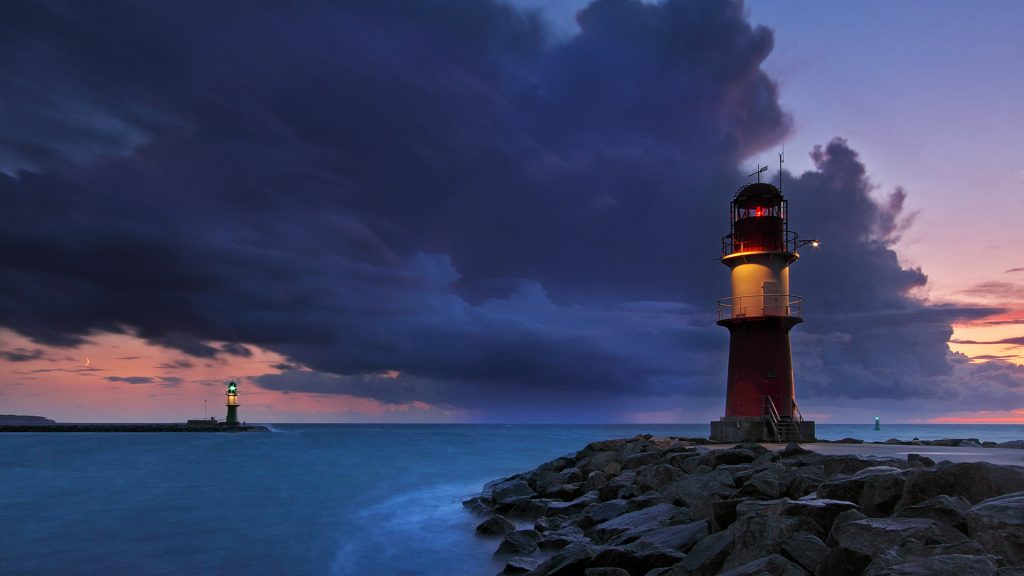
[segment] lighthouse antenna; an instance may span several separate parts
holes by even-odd
[[[760,174],[768,170],[768,166],[767,164],[763,167],[760,166],[760,163],[757,163],[758,168],[755,172],[748,175],[748,178],[756,176],[757,178],[757,182],[760,183]]]
[[[780,153],[779,154],[779,190],[781,194],[783,185],[783,174],[784,152],[784,144]]]

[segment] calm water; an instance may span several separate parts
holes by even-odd
[[[491,575],[501,568],[489,558],[498,543],[474,537],[475,518],[462,510],[461,500],[476,493],[485,481],[531,468],[548,459],[577,450],[589,441],[640,434],[706,436],[707,425],[648,426],[338,425],[276,425],[272,434],[0,434],[0,565],[4,574],[260,574],[407,575],[418,574]],[[969,437],[998,441],[1024,438],[1024,426],[887,425],[878,433],[869,426],[819,425],[819,437],[833,439],[851,436],[867,439]]]

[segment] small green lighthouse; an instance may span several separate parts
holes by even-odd
[[[239,406],[237,396],[237,385],[235,381],[230,381],[227,386],[227,397],[226,404],[227,408],[226,423],[229,424],[238,424],[237,410]]]

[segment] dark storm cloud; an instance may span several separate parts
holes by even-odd
[[[287,6],[225,3],[5,5],[0,47],[6,113],[19,122],[0,138],[1,169],[0,193],[7,217],[0,224],[0,323],[44,344],[77,345],[94,332],[127,332],[198,358],[251,354],[251,344],[284,354],[288,371],[258,379],[267,388],[353,394],[395,404],[414,400],[487,411],[509,406],[585,410],[597,417],[617,411],[617,398],[721,395],[727,332],[714,326],[713,303],[727,288],[727,271],[715,261],[741,159],[781,141],[791,123],[779,106],[776,86],[759,67],[772,48],[772,32],[745,22],[742,4],[723,2],[597,0],[579,14],[579,33],[557,42],[537,16],[490,0],[460,2],[367,0]],[[821,234],[824,250],[796,265],[811,321],[796,340],[815,394],[919,394],[915,381],[954,370],[946,357],[950,321],[980,316],[981,310],[923,307],[906,294],[926,281],[922,271],[901,268],[892,246],[912,219],[903,214],[903,191],[877,204],[856,153],[839,140],[814,153],[818,168],[786,184],[799,229]],[[879,361],[896,346],[909,346],[911,359]]]
[[[12,362],[21,362],[44,358],[46,353],[40,349],[34,349],[30,350],[25,348],[18,347],[8,350],[0,350],[0,358]]]
[[[154,382],[153,377],[135,376],[122,377],[114,376],[109,376],[104,379],[113,382],[122,382],[132,384],[146,384]]]

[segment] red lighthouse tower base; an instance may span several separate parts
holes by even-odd
[[[722,263],[731,269],[732,296],[718,301],[718,324],[730,330],[730,343],[725,416],[711,424],[711,439],[723,441],[814,441],[814,423],[803,420],[796,402],[789,331],[802,321],[802,300],[789,293],[789,266],[799,258],[797,248],[804,244],[788,227],[788,203],[776,187],[761,182],[743,186],[731,203],[730,233],[723,238]]]

